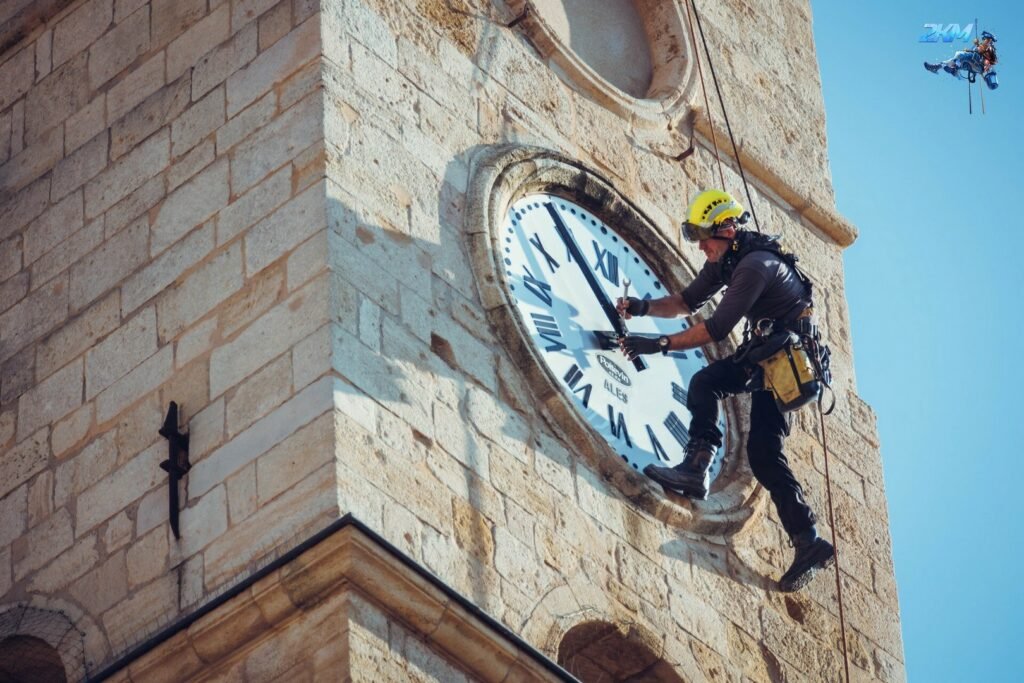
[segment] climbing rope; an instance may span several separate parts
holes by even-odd
[[[693,16],[690,10],[689,4],[687,4],[687,15],[690,31],[691,40],[702,91],[705,105],[705,111],[708,118],[709,127],[714,148],[722,189],[725,190],[725,182],[719,150],[717,142],[713,120],[711,118],[711,110],[708,98],[700,60],[700,55],[696,40],[696,35],[693,26]]]
[[[722,177],[721,163],[717,143],[714,138],[714,126],[711,118],[706,89],[700,65],[699,51],[692,22],[696,22],[712,77],[739,172],[757,231],[761,231],[738,149],[731,127],[702,24],[694,0],[687,3],[690,31],[707,112],[712,133],[712,139],[719,165],[719,172],[724,189],[724,177]],[[845,616],[842,594],[841,576],[838,537],[836,527],[828,459],[828,449],[824,417],[826,413],[819,402],[818,411],[820,420],[825,467],[825,478],[830,524],[832,531],[832,542],[835,554],[834,562],[845,680],[849,683],[850,679],[846,637]]]
[[[727,131],[733,148],[733,152],[744,188],[752,216],[758,233],[762,233],[747,182],[738,150],[728,117],[724,100],[719,85],[713,62],[703,29],[701,20],[695,4],[695,0],[689,0],[693,18],[696,22],[707,59],[712,78],[718,97]],[[693,34],[691,21],[691,35]],[[702,78],[702,89],[704,84]]]
[[[840,555],[830,481],[828,451],[824,418],[825,414],[819,405],[819,413],[824,459],[825,477],[830,523],[834,553],[834,562],[842,648],[846,683],[850,682],[849,663],[847,645],[840,570]]]
[[[986,113],[985,108],[984,97],[983,93],[984,89],[981,83],[979,81],[979,94],[981,102],[982,112],[983,116]],[[978,32],[978,21],[976,17],[974,24],[975,30],[975,40],[978,40],[979,33]],[[984,80],[984,68],[983,66],[982,80]]]

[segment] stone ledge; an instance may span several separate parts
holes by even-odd
[[[793,210],[840,247],[848,247],[855,241],[858,235],[857,228],[831,207],[824,206],[805,197],[785,180],[771,170],[770,165],[741,148],[738,154],[748,179],[754,179],[766,187],[793,208]],[[694,108],[690,115],[694,131],[705,139],[696,141],[711,150],[710,141],[713,136],[720,141],[719,148],[726,164],[735,160],[726,130],[717,125],[712,126],[703,108]]]
[[[118,680],[133,681],[194,680],[235,663],[258,644],[286,631],[292,621],[331,599],[352,591],[369,600],[423,638],[435,650],[483,681],[570,681],[574,678],[409,560],[348,515],[286,557],[284,562],[243,583],[238,591],[195,618],[187,617],[98,674]]]

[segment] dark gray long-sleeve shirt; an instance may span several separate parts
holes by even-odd
[[[726,283],[722,272],[723,264],[707,262],[694,280],[681,294],[691,312],[695,312],[722,288],[729,285],[720,304],[706,322],[707,331],[715,342],[725,338],[744,315],[753,322],[765,318],[794,321],[804,309],[811,305],[811,301],[802,282],[790,266],[773,253],[766,251],[754,251],[742,258],[735,268],[730,282]]]

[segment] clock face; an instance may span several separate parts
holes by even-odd
[[[549,194],[530,194],[516,201],[508,210],[500,234],[507,286],[523,327],[554,378],[582,416],[630,466],[641,471],[647,464],[676,465],[683,459],[691,415],[686,407],[686,395],[692,375],[708,364],[701,350],[642,356],[638,368],[621,353],[616,342],[614,302],[626,293],[639,298],[660,298],[670,293],[654,271],[616,231],[590,212],[569,200]],[[624,323],[631,334],[658,336],[676,333],[688,327],[682,319],[633,318]],[[720,471],[725,450],[721,447],[713,460],[712,478]],[[718,427],[726,434],[724,418]]]

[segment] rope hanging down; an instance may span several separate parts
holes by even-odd
[[[710,125],[720,177],[722,173],[719,152],[714,136],[714,126],[711,118],[709,105],[693,28],[693,21],[696,20],[704,50],[715,87],[739,172],[757,231],[761,231],[739,153],[731,127],[702,24],[694,0],[687,3],[690,30],[699,74]],[[832,532],[832,542],[835,554],[834,562],[845,680],[849,683],[850,679],[845,623],[845,617],[842,593],[838,536],[836,528],[828,459],[828,451],[824,418],[824,413],[819,405],[819,411],[825,467],[825,478],[830,524]],[[724,190],[724,176],[722,182]]]
[[[700,53],[696,41],[696,35],[693,26],[693,15],[687,3],[687,16],[696,64],[702,90],[705,107],[709,122],[709,127],[714,148],[722,189],[725,190],[725,181],[715,130],[711,116],[711,110],[707,95],[700,58]]]
[[[696,9],[695,0],[690,0],[689,6],[692,11],[692,15],[697,24],[704,50],[717,94],[728,134],[733,148],[733,152],[744,188],[752,216],[758,233],[762,233],[747,182],[738,150],[728,117],[724,100],[719,85],[713,62],[706,39],[699,14]],[[702,90],[704,87],[703,77],[701,78]],[[708,114],[710,123],[711,122],[709,109]],[[705,92],[705,102],[707,102],[706,91]],[[691,36],[693,31],[691,21]],[[713,132],[713,123],[711,127]]]

